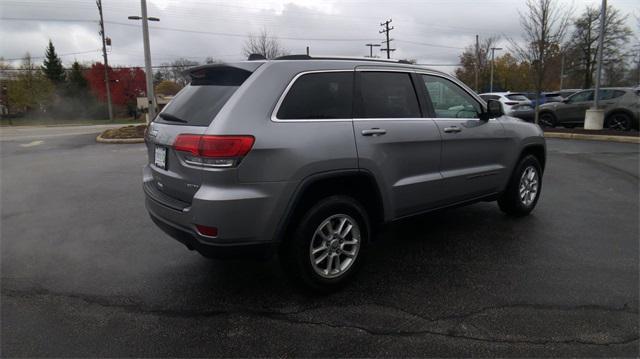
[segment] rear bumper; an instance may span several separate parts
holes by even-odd
[[[187,231],[182,228],[176,227],[161,219],[150,212],[150,216],[153,222],[162,230],[171,237],[185,245],[188,249],[197,251],[204,256],[210,258],[218,258],[222,259],[231,258],[270,258],[275,252],[277,247],[276,242],[258,243],[254,243],[239,245],[218,245],[210,243],[202,243],[197,238],[197,234]]]
[[[145,205],[154,222],[170,236],[206,256],[216,256],[230,252],[252,251],[271,248],[275,243],[273,235],[277,224],[278,212],[275,199],[280,197],[286,183],[275,182],[254,184],[238,184],[228,187],[218,187],[203,185],[196,193],[190,204],[173,199],[152,187],[153,178],[147,165],[143,170]],[[218,228],[218,235],[214,237],[202,235],[196,230],[196,224]]]

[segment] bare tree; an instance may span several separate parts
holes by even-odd
[[[497,36],[492,36],[482,40],[479,45],[477,52],[476,50],[475,44],[467,46],[464,51],[459,57],[461,65],[455,72],[456,76],[462,81],[471,87],[474,83],[476,67],[479,73],[479,82],[478,86],[475,90],[479,92],[484,92],[484,90],[488,90],[488,85],[490,73],[491,48],[496,46],[500,38]]]
[[[574,29],[571,35],[568,46],[569,50],[575,53],[578,61],[575,66],[574,71],[583,74],[583,88],[590,88],[593,84],[593,75],[597,59],[597,53],[600,23],[600,9],[595,7],[588,6],[580,17],[573,21]],[[632,33],[631,29],[626,25],[628,19],[628,15],[623,15],[616,9],[608,5],[605,26],[605,33],[603,41],[605,72],[620,71],[619,65],[624,63],[623,58],[625,54],[625,45],[628,43]],[[612,86],[617,81],[609,79]],[[616,76],[610,74],[607,78]]]
[[[534,72],[536,98],[539,98],[542,91],[542,87],[549,61],[554,55],[554,49],[558,49],[566,34],[570,19],[570,9],[558,5],[557,0],[527,0],[526,5],[526,11],[519,13],[521,26],[523,31],[522,42],[519,42],[513,39],[509,39],[511,50],[522,60],[531,64]],[[536,101],[536,111],[535,122],[538,123],[539,107],[539,101]]]
[[[266,29],[263,29],[258,35],[250,34],[248,39],[246,40],[243,51],[246,57],[252,54],[259,54],[268,59],[271,59],[288,54],[288,53],[276,38],[270,35]]]
[[[182,87],[183,87],[190,81],[189,76],[185,72],[188,68],[200,65],[199,62],[190,60],[185,58],[179,58],[169,63],[162,63],[163,69],[160,71],[162,79],[174,81]]]

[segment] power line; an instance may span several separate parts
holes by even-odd
[[[202,34],[235,37],[247,38],[251,36],[248,34],[232,33],[185,29],[179,28],[154,26],[149,29],[159,30],[180,32]],[[309,38],[280,36],[274,36],[275,39],[298,41],[315,41],[338,42],[361,42],[378,40],[374,38]],[[98,23],[94,20],[78,19],[55,19],[33,18],[2,17],[0,20],[13,21],[41,21],[64,22],[87,22]],[[106,20],[103,22],[109,24],[133,27],[137,27],[138,26],[128,23]]]
[[[464,50],[466,48],[462,47],[459,47],[444,45],[435,44],[412,41],[399,39],[394,39],[394,41],[411,44],[424,46],[431,47],[443,48],[460,50],[460,49]]]
[[[94,49],[96,50],[91,50],[76,52],[62,53],[56,54],[61,57],[64,56],[76,55],[90,53],[101,51],[103,49]],[[24,57],[19,57],[21,58],[14,58],[4,59],[4,61],[16,61],[24,59]],[[45,58],[45,56],[30,56],[31,59],[41,59]]]

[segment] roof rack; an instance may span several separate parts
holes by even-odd
[[[360,61],[383,62],[391,63],[412,64],[411,62],[404,60],[398,60],[384,59],[364,57],[352,57],[330,56],[326,56],[312,57],[308,55],[304,54],[296,54],[292,55],[287,55],[278,57],[273,60],[338,60],[353,61],[355,60]]]

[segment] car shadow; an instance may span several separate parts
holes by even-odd
[[[359,303],[384,302],[410,292],[412,296],[427,292],[445,297],[484,273],[494,271],[507,261],[521,261],[523,242],[535,234],[526,229],[535,226],[536,217],[514,218],[504,215],[494,203],[480,203],[470,206],[417,216],[387,225],[369,248],[367,259],[361,271],[354,281],[336,293],[325,295],[307,292],[290,282],[278,263],[277,257],[265,261],[249,260],[208,260],[203,258],[196,264],[197,280],[191,280],[189,289],[198,295],[192,295],[189,305],[206,306],[225,304],[228,308],[256,310],[268,308],[280,312],[294,311],[304,307],[354,305]]]

